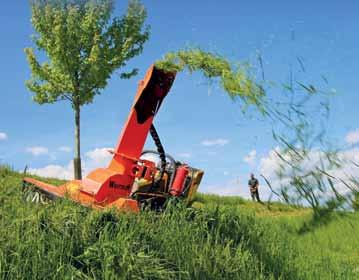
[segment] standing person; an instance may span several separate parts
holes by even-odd
[[[259,183],[257,179],[252,172],[250,175],[250,178],[248,184],[250,190],[251,196],[253,201],[257,200],[257,202],[261,202],[260,198],[259,197],[259,193],[258,189],[259,187]]]

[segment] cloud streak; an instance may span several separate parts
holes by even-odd
[[[216,146],[224,146],[228,144],[230,140],[222,138],[217,138],[215,139],[207,139],[202,141],[201,143],[202,145],[207,147]]]
[[[177,154],[178,157],[188,159],[192,157],[192,154],[191,153],[183,152],[185,153],[181,153]]]
[[[345,140],[348,144],[352,145],[357,144],[359,143],[359,129],[356,130],[352,131],[351,131],[346,135]]]
[[[62,146],[57,149],[62,152],[68,153],[72,151],[72,148],[67,146]]]
[[[8,135],[6,133],[2,132],[0,132],[0,141],[3,141],[8,139]]]
[[[32,154],[34,156],[47,155],[49,152],[48,148],[40,146],[32,146],[34,147],[30,147],[26,148],[26,152]]]
[[[246,155],[243,159],[243,161],[250,165],[254,165],[256,161],[257,155],[257,151],[255,150],[253,150],[249,152],[248,155]]]

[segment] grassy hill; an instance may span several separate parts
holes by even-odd
[[[87,209],[66,201],[60,201],[43,206],[26,203],[22,200],[20,189],[21,175],[5,167],[0,167],[0,279],[186,279],[359,279],[359,215],[355,213],[337,213],[324,220],[314,222],[310,209],[295,208],[279,203],[264,205],[247,201],[238,197],[223,197],[212,195],[199,194],[191,208],[174,206],[160,214],[148,211],[137,214],[120,214],[112,211],[100,212]],[[57,180],[50,180],[54,183],[61,183]]]

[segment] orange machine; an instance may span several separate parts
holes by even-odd
[[[92,171],[82,180],[72,180],[60,186],[51,185],[29,177],[24,178],[23,183],[24,197],[29,201],[41,202],[45,200],[65,197],[83,205],[99,209],[114,207],[121,210],[138,211],[144,205],[148,205],[153,208],[162,208],[170,197],[181,197],[188,203],[193,199],[203,175],[203,171],[191,167],[186,164],[176,161],[169,155],[165,153],[153,123],[153,119],[170,89],[175,78],[176,73],[163,72],[152,65],[147,72],[144,79],[139,84],[135,100],[114,151],[108,151],[114,155],[107,168],[99,168]],[[157,147],[157,151],[142,151],[149,131]]]

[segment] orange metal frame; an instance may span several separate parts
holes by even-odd
[[[120,135],[117,146],[113,152],[113,158],[107,168],[98,168],[91,172],[82,180],[74,180],[58,187],[30,178],[25,178],[24,181],[36,186],[39,190],[55,197],[62,197],[67,196],[71,199],[84,205],[96,208],[113,207],[126,210],[138,211],[137,201],[129,198],[135,178],[144,178],[150,180],[154,177],[156,170],[155,164],[147,160],[139,160],[154,117],[161,105],[163,100],[169,91],[175,78],[175,73],[167,73],[158,69],[153,64],[148,70],[144,79],[140,81],[135,99],[128,118]]]

